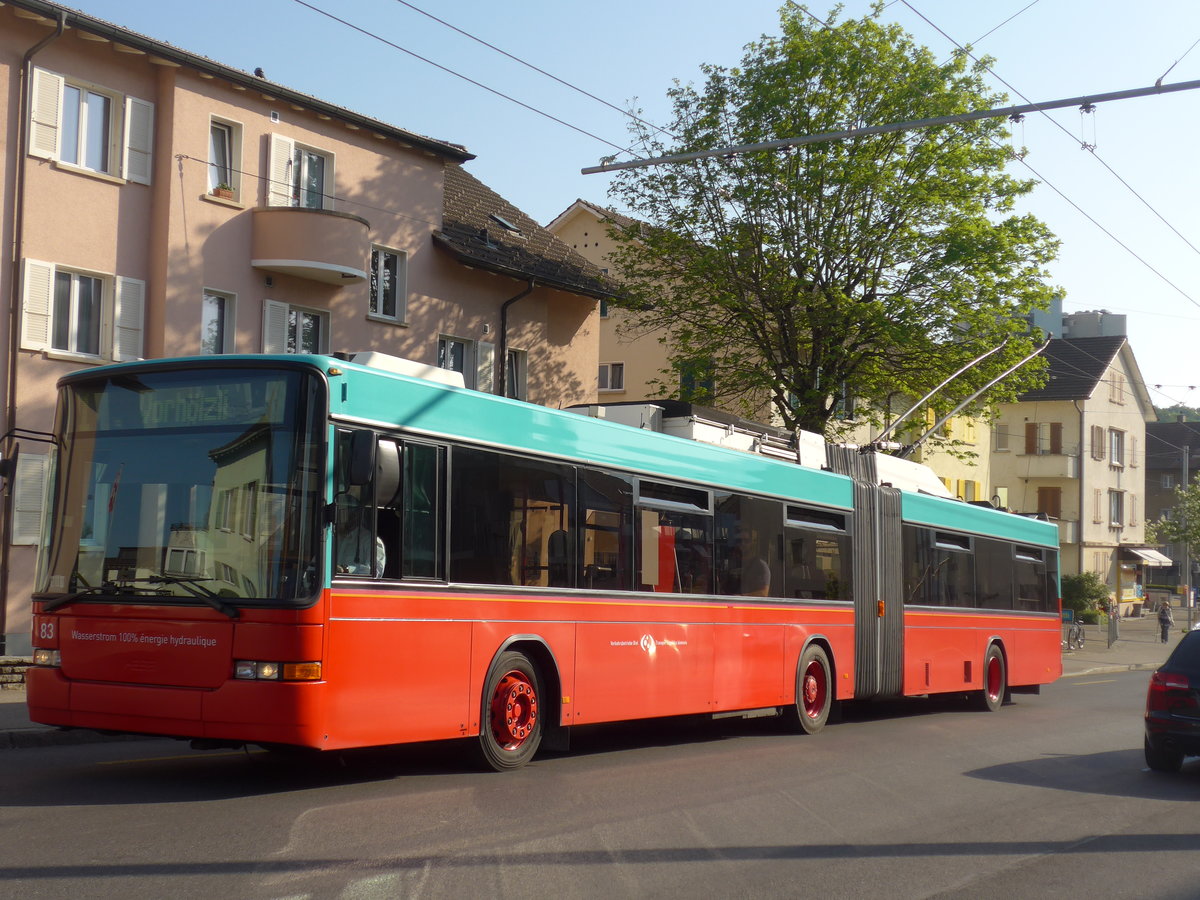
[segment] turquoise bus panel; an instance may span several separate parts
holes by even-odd
[[[902,496],[902,518],[904,522],[951,530],[984,534],[1031,545],[1058,548],[1058,527],[1052,523],[959,501],[905,492]]]
[[[375,425],[387,425],[438,438],[457,438],[494,447],[521,450],[581,463],[600,465],[638,473],[708,483],[716,486],[795,498],[826,506],[851,509],[853,496],[850,478],[744,452],[636,428],[586,416],[337,361],[325,359],[325,367],[334,366],[344,374],[330,377],[330,414]]]

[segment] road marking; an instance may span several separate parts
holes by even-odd
[[[1114,683],[1115,679],[1107,679],[1105,680],[1094,681],[1084,682],[1074,682],[1075,686],[1079,686],[1092,685]]]

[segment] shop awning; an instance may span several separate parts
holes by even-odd
[[[1148,566],[1170,566],[1174,565],[1174,561],[1157,550],[1147,547],[1121,547],[1122,551],[1129,555],[1141,561]]]

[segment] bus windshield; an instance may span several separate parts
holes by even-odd
[[[319,583],[318,551],[323,477],[321,381],[310,373],[254,368],[206,368],[183,370],[134,370],[66,383],[60,396],[57,458],[48,543],[39,581],[38,597],[59,598],[55,605],[78,599],[119,595],[123,601],[207,603],[228,612],[247,601],[255,605],[296,604],[312,599]]]

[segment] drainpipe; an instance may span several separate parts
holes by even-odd
[[[10,263],[10,285],[8,361],[5,387],[8,399],[6,410],[5,458],[10,458],[17,411],[16,395],[19,347],[21,263],[23,248],[24,206],[24,189],[28,154],[26,145],[32,60],[36,54],[64,33],[67,11],[59,9],[55,31],[31,47],[22,57],[18,98],[17,138],[13,146],[17,156],[14,182],[8,193],[12,197],[13,221],[13,239]],[[3,496],[3,540],[0,544],[0,653],[4,653],[7,628],[7,609],[9,581],[12,510],[12,484],[15,478],[10,478]]]
[[[502,304],[500,312],[500,333],[499,337],[500,373],[498,388],[496,392],[499,396],[506,396],[508,373],[507,346],[508,342],[508,308],[530,294],[535,289],[536,283],[534,279],[530,278],[525,289]]]
[[[1079,555],[1077,571],[1081,574],[1085,571],[1085,555],[1083,535],[1085,504],[1085,487],[1084,468],[1086,464],[1086,460],[1091,454],[1085,452],[1086,443],[1089,439],[1085,426],[1084,412],[1077,399],[1072,401],[1079,414],[1079,469],[1078,473],[1079,491],[1079,501],[1077,531],[1078,551]]]

